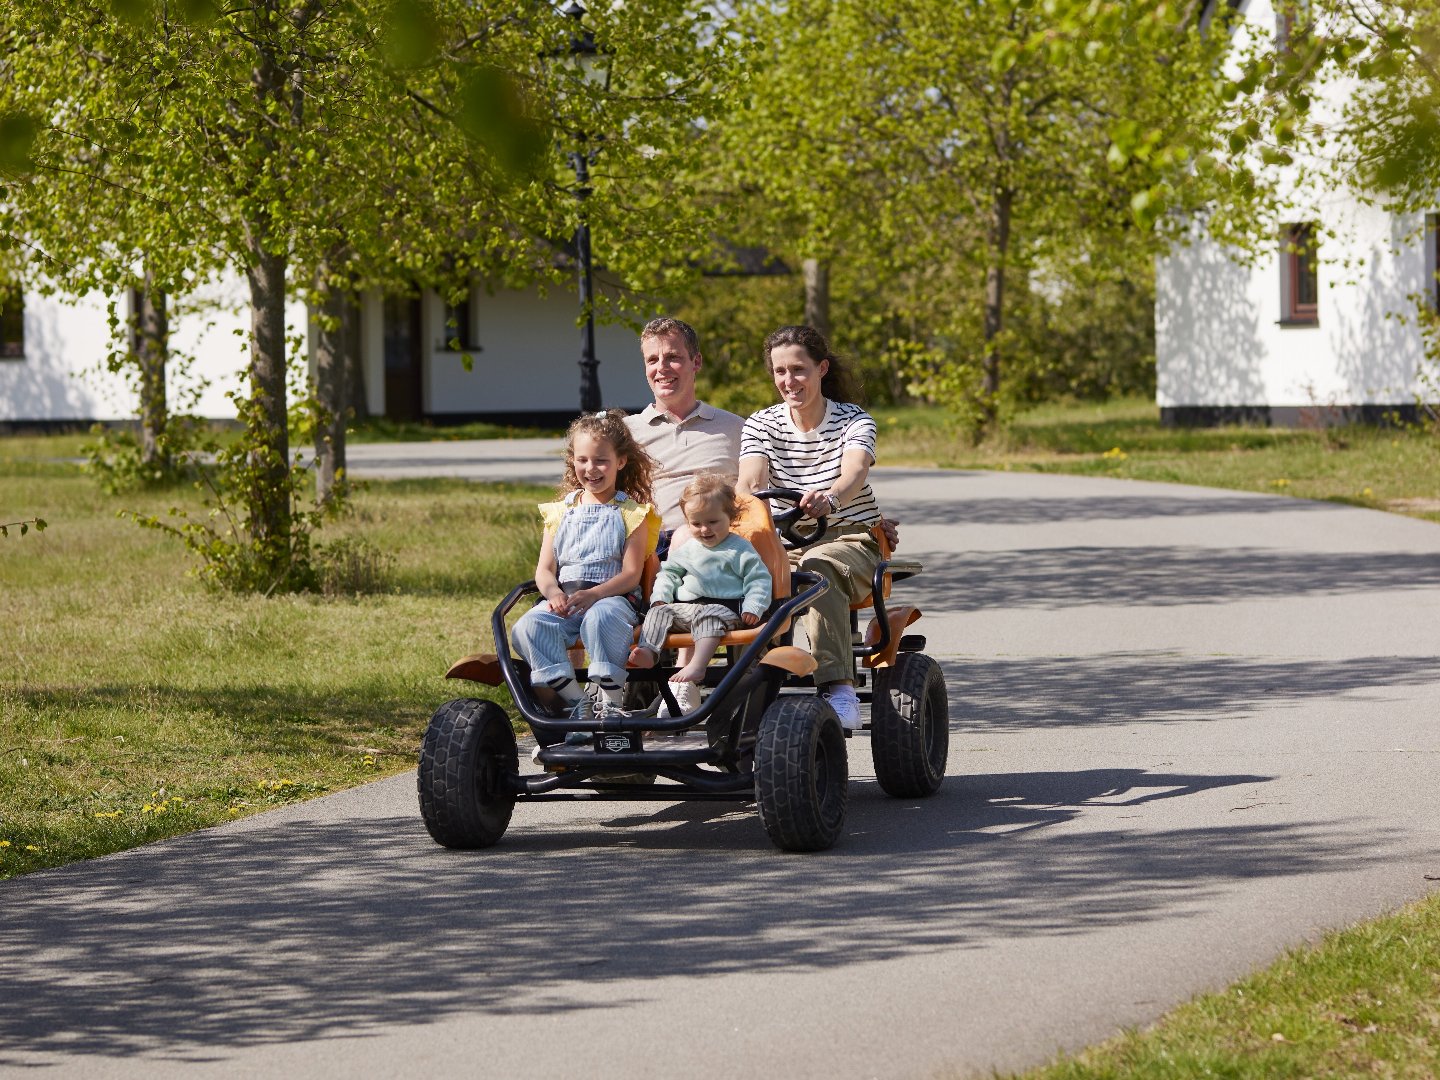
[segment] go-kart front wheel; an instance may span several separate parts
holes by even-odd
[[[948,752],[949,729],[948,698],[943,674],[934,659],[919,653],[900,653],[893,666],[876,670],[871,708],[871,747],[878,783],[888,795],[904,798],[926,797],[937,791],[944,778]]]
[[[842,831],[848,796],[848,764],[844,734],[833,708],[819,696],[780,696],[765,712],[760,722],[754,760],[756,801],[763,824],[772,841],[784,851],[817,851],[831,848]]]
[[[466,849],[492,846],[502,837],[510,821],[516,797],[508,781],[519,772],[517,743],[507,715],[496,703],[475,699],[456,699],[438,708],[425,734],[420,753],[417,784],[421,813],[427,830],[437,843],[450,848]]]

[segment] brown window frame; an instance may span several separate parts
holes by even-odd
[[[1284,225],[1282,235],[1282,299],[1281,324],[1295,326],[1316,326],[1319,322],[1319,303],[1318,224],[1312,221]],[[1303,285],[1308,281],[1312,283],[1309,300],[1303,297]]]
[[[473,340],[472,308],[471,299],[467,296],[456,304],[444,303],[444,320],[442,324],[442,339],[440,351],[461,353],[478,351],[478,347]],[[458,347],[452,345],[452,341],[458,341]],[[451,327],[452,320],[456,323],[455,327]]]
[[[1440,311],[1440,213],[1431,213],[1426,216],[1426,271],[1428,278],[1426,293],[1433,310]]]
[[[0,359],[23,359],[25,355],[24,334],[24,291],[18,285],[0,285]]]

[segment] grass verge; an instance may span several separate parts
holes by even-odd
[[[1060,473],[1192,484],[1340,502],[1440,521],[1440,436],[1425,430],[1369,427],[1290,429],[1235,426],[1195,429],[1161,427],[1154,402],[1133,399],[1106,403],[1046,406],[1018,418],[1001,436],[978,447],[969,445],[944,413],[923,409],[876,409],[882,463]]]
[[[0,506],[47,519],[48,530],[0,542],[0,620],[6,647],[0,651],[0,878],[107,853],[411,768],[428,715],[443,701],[484,688],[445,682],[442,674],[456,657],[489,646],[488,617],[500,595],[531,574],[538,545],[533,506],[547,490],[438,480],[373,484],[360,493],[352,516],[325,531],[324,541],[357,536],[391,554],[381,592],[335,597],[241,597],[207,591],[186,573],[190,563],[173,540],[115,517],[120,508],[162,513],[169,505],[198,505],[189,489],[107,498],[76,465],[15,456],[0,446]]]
[[[1220,992],[1202,995],[1169,1013],[1148,1031],[1131,1032],[1036,1070],[1011,1076],[1013,1080],[1195,1080],[1221,1077],[1233,1080],[1298,1080],[1305,1078],[1389,1077],[1428,1080],[1440,1072],[1440,898],[1435,895],[1393,914],[1329,935],[1313,946],[1289,951],[1280,961]]]

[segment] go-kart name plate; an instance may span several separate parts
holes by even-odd
[[[606,754],[636,752],[641,749],[640,737],[638,733],[632,732],[605,732],[596,734],[594,741],[594,748],[597,753]]]

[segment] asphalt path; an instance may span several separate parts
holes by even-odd
[[[1436,713],[1440,691],[1440,530],[1431,524],[1339,505],[1159,484],[1021,474],[877,469],[881,503],[902,521],[902,553],[922,559],[926,573],[896,587],[924,608],[921,630],[948,677],[953,732],[947,781],[931,800],[890,800],[877,789],[865,734],[851,740],[852,799],[843,838],[831,852],[806,856],[776,852],[751,809],[723,804],[522,803],[502,844],[485,852],[448,852],[431,842],[418,819],[413,776],[401,776],[143,849],[0,883],[0,1073],[62,1077],[217,1076],[956,1077],[1027,1066],[1152,1020],[1198,991],[1221,987],[1299,943],[1429,893],[1440,870]],[[548,482],[557,474],[555,442],[355,448],[352,473],[481,475]]]

